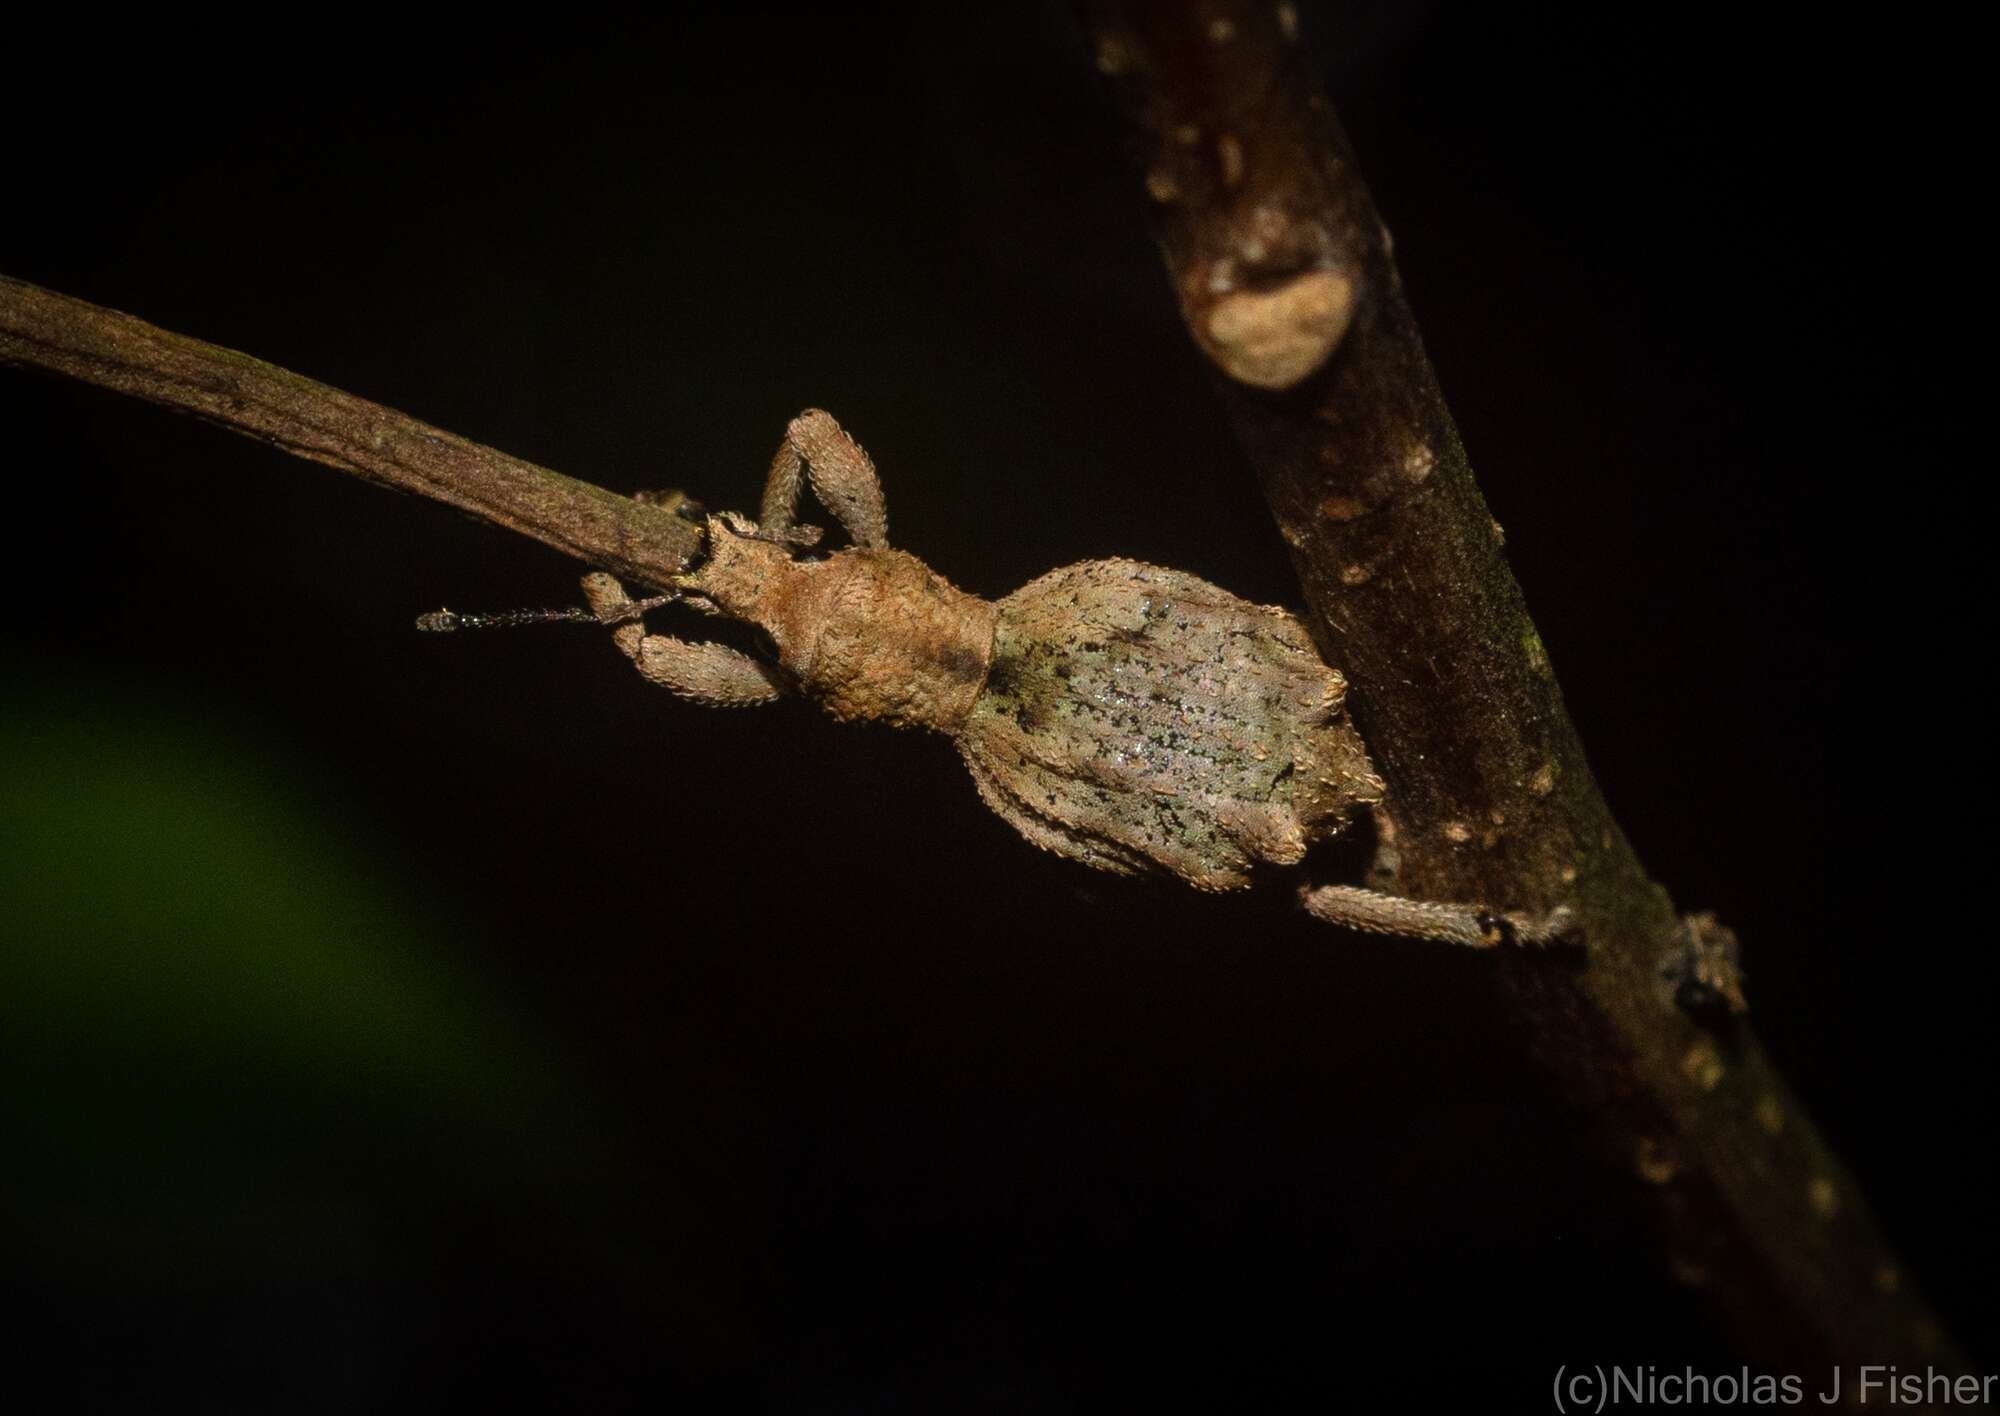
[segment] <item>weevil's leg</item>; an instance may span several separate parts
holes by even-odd
[[[885,502],[877,474],[870,458],[827,412],[810,408],[791,421],[771,465],[758,517],[761,531],[781,535],[790,530],[796,517],[802,471],[810,476],[814,492],[859,546],[884,548],[888,546]]]
[[[1473,905],[1413,900],[1350,886],[1331,885],[1304,889],[1300,899],[1306,910],[1319,920],[1359,931],[1448,942],[1475,948],[1489,948],[1505,944],[1548,945],[1564,935],[1573,925],[1573,912],[1565,905],[1539,917],[1520,912],[1495,913]]]
[[[767,478],[758,516],[759,527],[767,533],[781,535],[790,531],[795,521],[803,471],[803,459],[791,436],[789,427],[774,456]]]
[[[710,706],[750,706],[777,700],[788,692],[779,672],[755,659],[723,644],[684,641],[670,636],[646,634],[643,623],[633,619],[613,627],[613,642],[629,657],[642,675],[683,697]],[[631,603],[622,585],[608,574],[594,573],[583,578],[584,594],[594,613],[608,615]]]

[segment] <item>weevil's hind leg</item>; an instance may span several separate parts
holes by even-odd
[[[778,536],[790,531],[796,517],[802,472],[810,476],[814,492],[859,546],[881,548],[888,546],[885,502],[876,470],[866,453],[827,412],[810,408],[792,420],[772,462],[760,508],[759,529]]]
[[[1488,948],[1510,943],[1537,946],[1554,943],[1573,927],[1573,913],[1565,905],[1539,917],[1520,912],[1495,913],[1473,905],[1413,900],[1350,886],[1330,885],[1303,889],[1300,899],[1308,913],[1323,921],[1359,931],[1448,942],[1475,948]]]
[[[803,459],[788,430],[774,456],[767,478],[758,516],[758,525],[766,534],[782,535],[790,531],[795,521],[803,474]]]
[[[713,707],[752,706],[787,696],[787,687],[777,670],[728,646],[709,642],[689,642],[669,636],[646,634],[643,623],[635,619],[614,626],[613,641],[643,675],[682,697]],[[584,594],[594,613],[610,615],[631,603],[622,585],[609,574],[594,573],[583,578]]]

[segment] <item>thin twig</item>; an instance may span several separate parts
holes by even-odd
[[[640,584],[664,589],[698,546],[700,530],[661,506],[642,503],[493,450],[374,403],[234,351],[160,329],[130,316],[0,275],[0,363],[43,369],[188,414],[379,484],[438,500]]]
[[[1416,899],[1480,899],[1513,908],[1575,907],[1588,945],[1582,966],[1566,971],[1541,954],[1504,959],[1521,1021],[1568,1094],[1597,1118],[1614,1160],[1657,1207],[1673,1272],[1709,1292],[1758,1355],[1824,1371],[1832,1363],[1959,1363],[1869,1214],[1857,1188],[1734,1012],[1698,1018],[1685,1007],[1688,978],[1720,968],[1717,954],[1690,962],[1715,931],[1683,924],[1636,859],[1595,784],[1401,292],[1386,233],[1334,116],[1297,47],[1297,9],[1265,0],[1085,0],[1084,24],[1127,120],[1172,284],[1266,492],[1331,656],[1353,682],[1352,709],[1390,790],[1380,882]]]

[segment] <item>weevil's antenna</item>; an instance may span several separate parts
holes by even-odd
[[[625,603],[601,614],[584,608],[509,611],[481,614],[440,609],[417,617],[414,625],[419,631],[439,633],[466,630],[516,627],[551,622],[580,622],[601,625],[612,625],[636,618],[650,610],[663,607],[680,599],[680,592],[669,593]]]

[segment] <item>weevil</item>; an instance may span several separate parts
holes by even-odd
[[[1284,609],[1249,603],[1189,573],[1121,559],[1090,560],[1055,570],[996,602],[965,593],[910,553],[890,547],[884,496],[872,460],[827,412],[809,409],[790,422],[770,469],[756,520],[728,512],[704,516],[705,550],[663,596],[637,602],[607,573],[583,578],[589,610],[486,617],[437,612],[419,623],[434,630],[545,617],[597,619],[644,677],[695,703],[734,708],[804,695],[836,717],[941,733],[954,743],[985,803],[1036,847],[1120,875],[1166,874],[1207,892],[1245,889],[1261,867],[1288,867],[1382,801],[1384,786],[1345,711],[1346,679],[1322,659],[1302,621]],[[1567,911],[1535,918],[1330,884],[1300,891],[1314,916],[1352,928],[1486,946],[1508,941],[1545,942],[1566,924]],[[774,663],[725,645],[648,632],[641,615],[673,600],[759,628],[776,650]],[[821,534],[796,520],[806,480],[853,543],[826,555],[810,554]]]

